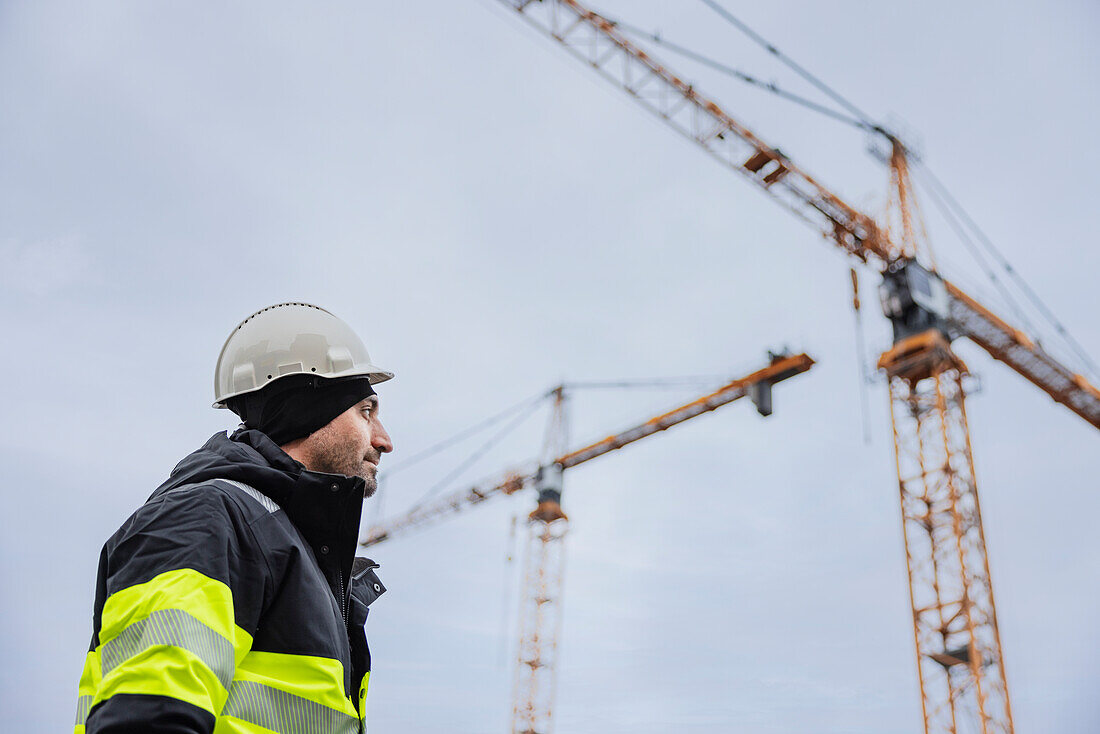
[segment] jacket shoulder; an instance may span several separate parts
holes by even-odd
[[[254,624],[273,583],[268,550],[256,537],[251,525],[255,518],[269,514],[259,503],[220,481],[183,486],[156,493],[127,520],[106,543],[101,558],[100,578],[97,584],[96,629],[98,635],[99,613],[109,597],[122,590],[175,573],[195,574],[223,585],[230,591],[238,623],[244,630]]]
[[[279,511],[278,505],[257,489],[237,481],[222,479],[213,479],[204,481],[186,484],[157,492],[140,508],[135,512],[135,516],[142,514],[154,516],[168,512],[177,517],[189,514],[222,514],[250,525],[260,519]]]

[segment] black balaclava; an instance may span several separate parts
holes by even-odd
[[[247,427],[263,432],[276,444],[282,446],[295,439],[305,437],[324,426],[352,406],[375,393],[367,376],[358,376],[346,378],[326,378],[309,375],[292,375],[278,380],[258,391],[230,398],[226,402],[227,407],[239,416]]]

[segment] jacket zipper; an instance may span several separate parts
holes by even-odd
[[[338,587],[340,594],[340,608],[346,637],[349,643],[349,660],[351,655],[350,636],[350,631],[348,617],[348,600],[349,596],[343,579],[343,573],[338,573]],[[358,713],[362,716],[357,703],[352,692],[348,691],[346,697]],[[360,722],[360,731],[362,731],[362,722]]]
[[[346,631],[348,627],[348,605],[347,601],[348,595],[346,591],[342,573],[338,574],[338,579],[340,598],[340,609],[345,629]]]

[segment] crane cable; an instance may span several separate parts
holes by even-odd
[[[497,423],[515,413],[534,406],[550,398],[554,390],[548,390],[520,401],[490,417],[471,426],[418,452],[412,456],[385,469],[384,474],[387,477],[421,462]],[[722,375],[697,375],[676,377],[597,381],[583,381],[563,383],[563,387],[568,390],[585,389],[653,388],[681,388],[702,386],[728,379]]]
[[[539,406],[553,396],[555,390],[549,390],[523,400],[478,423],[428,447],[389,468],[379,476],[379,490],[384,489],[392,475],[434,456],[446,449],[514,415],[512,420],[428,489],[407,511],[412,512],[420,508],[432,497],[436,495],[533,414]],[[721,376],[700,376],[608,381],[595,381],[563,383],[564,389],[665,388],[682,388],[710,384],[725,379]],[[378,491],[378,501],[374,502],[375,514],[380,518],[383,498],[386,492]]]
[[[512,589],[515,576],[512,565],[517,555],[516,546],[516,531],[519,517],[517,513],[513,512],[510,522],[505,557],[500,632],[498,639],[498,667],[504,668],[507,662],[508,644],[504,641],[510,639],[509,629],[511,606]]]
[[[772,93],[782,98],[859,129],[871,132],[878,131],[878,126],[842,113],[779,87],[775,82],[766,82],[754,76],[663,38],[659,33],[646,31],[623,21],[600,15],[614,26],[633,34],[647,39],[679,55],[697,62],[748,84]]]
[[[919,166],[938,193],[970,229],[979,242],[996,261],[1037,310],[1053,327],[1094,378],[1100,377],[1100,369],[1084,349],[999,250],[995,247],[990,239],[932,171],[918,160]],[[884,127],[875,123],[859,108],[782,52],[714,0],[699,0],[704,4],[818,89],[853,114],[861,127],[894,138]],[[988,268],[984,268],[987,275],[1009,301],[1012,308],[1019,313],[1019,307]],[[832,117],[842,119],[837,113],[825,112]],[[804,106],[815,108],[812,102]],[[965,245],[968,238],[962,237]],[[974,250],[967,244],[973,255]]]
[[[794,61],[732,14],[714,0],[699,0],[704,4],[759,45],[818,89],[846,109],[865,126],[869,129],[886,134],[886,130],[871,120],[869,116],[859,108]]]
[[[996,261],[1037,310],[1052,326],[1095,378],[1100,378],[1100,369],[1081,345],[1069,332],[1053,312],[1039,297],[991,240],[927,166],[922,165],[917,168],[925,174],[929,183],[928,190],[936,190],[974,234],[978,241]]]
[[[379,473],[376,500],[372,503],[371,526],[377,526],[381,521],[389,480],[393,474],[408,468],[436,455],[442,451],[490,427],[515,413],[529,409],[533,409],[536,405],[547,398],[550,393],[541,393],[535,396],[527,398],[486,419],[424,449]],[[426,495],[415,505],[418,507],[423,504]],[[433,488],[430,492],[438,491]]]
[[[527,404],[527,409],[517,415],[499,431],[467,457],[424,493],[407,512],[414,512],[422,507],[426,502],[459,476],[532,415],[539,403],[546,399],[546,395],[542,395],[537,402]]]
[[[562,384],[567,390],[588,389],[624,389],[657,388],[679,389],[690,387],[700,387],[729,380],[728,376],[718,375],[702,375],[700,376],[674,377],[666,378],[571,382]]]
[[[985,275],[991,281],[1014,314],[1029,331],[1037,333],[1036,329],[1013,295],[1007,288],[978,246],[967,232],[959,217],[954,212],[938,189],[932,186],[922,178],[918,178],[923,188],[929,195],[933,203],[937,207]],[[931,174],[922,166],[918,171],[923,174]]]
[[[386,469],[386,476],[405,469],[437,454],[443,450],[485,429],[506,418],[514,413],[533,406],[548,398],[549,393],[544,392],[537,395],[527,398],[480,422],[418,452],[412,456]]]
[[[867,387],[871,381],[868,373],[860,295],[860,288],[858,274],[855,267],[849,267],[852,290],[852,303],[855,331],[855,343],[859,373],[860,410],[863,441],[865,445],[871,445],[871,434],[869,408],[867,397]]]

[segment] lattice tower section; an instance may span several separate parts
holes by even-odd
[[[568,529],[568,519],[558,512],[543,516],[537,511],[529,518],[523,589],[521,597],[519,622],[520,638],[515,670],[513,695],[512,734],[550,734],[553,730],[553,703],[555,696],[558,642],[562,618],[562,585],[565,559],[564,538]]]
[[[884,356],[890,384],[891,407],[922,704],[926,734],[1012,734],[1013,728],[967,424],[963,378],[967,370],[943,339],[937,339],[893,362]]]

